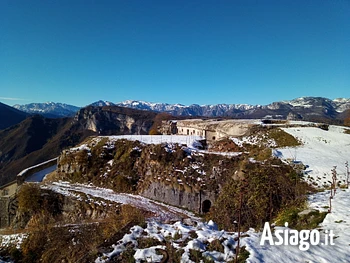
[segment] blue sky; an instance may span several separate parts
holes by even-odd
[[[83,106],[100,99],[118,102],[128,99],[145,101],[190,104],[244,103],[251,104],[267,104],[274,101],[287,100],[303,96],[319,96],[333,99],[339,97],[350,98],[350,0],[284,0],[200,1],[112,0],[108,1],[70,0],[50,1],[0,0],[0,101],[9,105],[51,101]]]

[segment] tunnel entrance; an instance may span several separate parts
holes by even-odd
[[[204,200],[202,204],[202,212],[204,213],[208,213],[211,207],[211,201],[209,200]]]

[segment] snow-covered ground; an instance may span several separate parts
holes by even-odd
[[[260,245],[260,241],[262,236],[262,232],[251,229],[246,233],[242,233],[241,246],[246,246],[246,249],[250,254],[246,262],[255,263],[289,263],[300,262],[317,263],[350,262],[350,227],[348,203],[350,199],[350,192],[347,188],[346,190],[339,190],[333,200],[332,207],[332,212],[327,215],[324,221],[316,231],[320,233],[320,243],[317,245],[311,245],[307,251],[301,251],[298,245],[284,245],[278,246],[267,243]],[[162,256],[156,253],[156,249],[165,249],[165,246],[155,246],[143,249],[137,249],[137,239],[141,237],[144,238],[152,238],[162,241],[171,236],[173,239],[172,243],[175,248],[184,250],[181,257],[183,262],[192,263],[189,256],[190,249],[201,251],[202,255],[210,258],[216,262],[226,262],[234,259],[234,249],[237,245],[236,237],[237,233],[228,232],[223,230],[218,230],[213,222],[206,223],[198,222],[194,225],[187,225],[179,221],[173,224],[164,224],[154,221],[150,221],[145,229],[138,226],[133,227],[124,237],[113,246],[113,250],[96,259],[96,263],[103,263],[113,256],[118,255],[126,249],[127,244],[133,243],[135,247],[136,253],[134,256],[137,262],[151,260],[148,262],[161,262]],[[329,192],[321,192],[314,195],[310,198],[311,207],[323,210],[328,203]],[[208,244],[216,239],[219,240],[223,247],[223,251],[210,250]],[[327,246],[325,243],[325,236],[327,232],[333,231],[334,235],[334,245],[330,245],[330,238]],[[278,228],[286,231],[290,229],[283,227]],[[190,231],[196,234],[190,236]],[[187,240],[185,244],[180,241]],[[306,240],[309,244],[310,240]]]
[[[20,234],[1,235],[0,236],[0,248],[3,247],[5,247],[11,244],[15,244],[17,248],[20,248],[20,246],[24,239],[26,238],[27,234],[23,233],[18,233]]]
[[[344,133],[344,128],[342,127],[330,125],[328,131],[327,131],[314,127],[305,127],[283,128],[284,131],[299,139],[303,145],[298,147],[279,148],[274,151],[275,155],[282,159],[289,159],[302,162],[303,164],[308,166],[306,172],[305,179],[309,182],[322,187],[325,186],[330,186],[330,182],[332,181],[332,174],[331,170],[336,166],[337,176],[337,181],[345,185],[347,171],[345,166],[345,162],[350,160],[350,135]]]
[[[124,204],[128,203],[154,212],[158,219],[177,219],[188,217],[196,224],[192,226],[186,225],[181,221],[171,224],[160,223],[159,220],[149,220],[147,227],[143,229],[138,226],[133,227],[123,238],[112,247],[113,251],[97,258],[95,262],[105,262],[109,258],[124,251],[128,243],[134,243],[136,251],[135,258],[138,263],[142,260],[153,260],[150,262],[160,262],[163,256],[156,253],[156,249],[164,249],[163,245],[144,249],[138,249],[136,239],[142,237],[147,238],[151,237],[161,241],[168,237],[177,235],[182,238],[173,241],[173,245],[178,249],[183,249],[182,262],[189,262],[189,250],[193,249],[201,251],[203,255],[212,258],[216,262],[224,262],[234,258],[233,250],[238,243],[234,240],[237,234],[217,229],[214,223],[203,223],[191,213],[181,209],[155,202],[140,196],[125,194],[119,194],[107,189],[83,185],[74,185],[64,182],[44,186],[63,194],[79,197],[79,193],[84,193],[89,196]],[[245,245],[250,254],[247,262],[255,263],[268,262],[330,262],[349,262],[348,256],[350,252],[350,212],[348,206],[350,198],[350,191],[346,189],[339,189],[332,201],[332,213],[328,214],[320,227],[321,242],[325,239],[325,230],[335,232],[334,245],[322,245],[312,246],[306,251],[301,251],[298,246],[272,246],[266,242],[263,247],[260,243],[262,232],[251,229],[245,233],[240,245]],[[309,199],[310,207],[316,209],[324,211],[329,204],[329,190],[312,195]],[[218,238],[223,245],[224,252],[208,250],[208,244]],[[186,244],[180,243],[188,237]],[[196,233],[194,237],[189,232]]]
[[[350,262],[350,211],[349,207],[350,199],[350,193],[349,189],[338,189],[336,194],[332,201],[332,212],[328,214],[323,222],[320,226],[321,236],[321,242],[325,238],[325,230],[329,231],[332,230],[335,235],[334,246],[320,244],[316,246],[311,246],[309,250],[303,252],[296,246],[271,246],[268,244],[264,246],[260,246],[261,231],[258,233],[250,232],[251,237],[244,240],[251,255],[248,261],[253,263],[264,262],[330,262]],[[275,150],[274,154],[282,159],[290,159],[296,161],[300,161],[308,167],[306,170],[305,179],[310,182],[321,187],[325,186],[329,186],[332,179],[332,168],[337,165],[337,181],[346,182],[347,171],[344,163],[350,159],[350,135],[344,133],[344,128],[337,126],[330,126],[328,131],[323,130],[315,127],[306,127],[284,128],[282,129],[297,138],[302,142],[302,146],[294,147],[280,148]],[[330,191],[323,191],[318,193],[311,195],[308,202],[310,207],[322,211],[328,211]]]
[[[127,203],[154,211],[155,218],[179,220],[177,223],[167,224],[154,220],[149,220],[146,229],[135,226],[118,242],[112,248],[112,252],[106,254],[102,257],[97,258],[95,262],[104,262],[112,256],[125,250],[127,242],[135,244],[135,256],[136,262],[151,260],[151,262],[160,262],[164,256],[156,253],[156,249],[165,249],[161,246],[139,249],[135,240],[141,236],[164,240],[170,235],[179,239],[172,241],[174,246],[179,249],[183,249],[182,262],[192,262],[189,258],[189,249],[201,250],[202,255],[210,257],[216,262],[225,262],[234,256],[233,252],[237,243],[234,239],[238,234],[217,230],[213,222],[205,223],[201,222],[192,214],[181,209],[155,202],[143,197],[125,194],[117,194],[110,190],[92,186],[72,184],[61,182],[43,186],[63,194],[79,197],[79,192],[89,196],[124,204]],[[251,254],[246,262],[255,263],[269,262],[284,263],[305,262],[312,263],[327,263],[350,262],[350,189],[338,189],[332,201],[332,212],[328,214],[323,222],[316,231],[320,231],[320,245],[311,245],[307,251],[301,251],[297,245],[288,245],[274,246],[267,243],[260,245],[262,230],[257,231],[252,229],[245,233],[241,242]],[[345,162],[350,160],[350,135],[344,133],[344,128],[336,126],[330,126],[328,132],[315,127],[304,127],[282,128],[287,132],[301,140],[303,146],[275,149],[274,154],[284,160],[289,159],[301,162],[307,166],[305,179],[321,187],[328,186],[332,176],[331,169],[337,165],[338,181],[343,183],[346,178],[346,171]],[[198,138],[183,136],[109,136],[114,140],[123,138],[131,140],[139,140],[145,143],[156,143],[169,142],[193,145]],[[329,205],[329,189],[309,196],[309,207],[325,212]],[[208,243],[218,238],[224,247],[224,252],[208,251]],[[335,234],[334,245],[324,245],[325,235],[331,231]],[[189,217],[196,224],[192,225],[187,225],[179,219]],[[284,226],[276,229],[287,230]],[[181,242],[187,238],[187,242]]]
[[[83,193],[88,196],[100,198],[104,200],[111,201],[120,204],[130,204],[138,208],[150,211],[154,214],[154,218],[161,221],[174,220],[179,220],[183,218],[189,217],[198,220],[198,218],[192,213],[188,211],[172,206],[168,205],[137,195],[122,193],[117,193],[110,189],[96,187],[92,185],[75,184],[71,184],[67,182],[55,182],[51,184],[47,184],[40,186],[43,188],[50,189],[61,194],[74,197],[80,200],[81,196],[80,197],[79,193]]]
[[[247,249],[250,253],[250,256],[247,262],[253,263],[270,262],[288,263],[299,262],[317,263],[350,262],[350,212],[348,204],[350,200],[350,192],[347,188],[346,190],[338,190],[332,202],[332,213],[327,214],[325,220],[321,223],[319,228],[320,234],[320,243],[314,246],[310,244],[310,248],[306,251],[301,251],[298,246],[293,246],[291,245],[273,246],[266,242],[264,246],[260,246],[261,232],[249,231],[250,238],[243,239],[243,244],[247,245]],[[329,192],[321,192],[311,196],[309,202],[311,207],[322,211],[329,203]],[[334,245],[325,245],[325,241],[326,229],[329,234],[331,229],[335,235],[334,240]]]
[[[189,146],[190,147],[196,144],[196,141],[201,140],[204,138],[200,136],[175,135],[119,135],[117,136],[104,136],[108,138],[109,138],[110,141],[114,141],[122,139],[126,139],[128,140],[135,141],[137,140],[144,143],[149,144],[173,143],[175,143]],[[102,135],[101,137],[97,137],[99,138],[103,138]]]
[[[130,233],[125,235],[119,242],[118,244],[113,247],[113,251],[105,254],[105,255],[96,259],[95,263],[104,263],[110,258],[123,252],[126,248],[126,244],[133,243],[136,247],[136,252],[134,256],[136,262],[141,262],[141,260],[148,262],[161,262],[163,256],[156,253],[156,249],[167,249],[164,245],[153,246],[148,248],[138,249],[137,246],[137,239],[144,238],[152,238],[161,242],[168,240],[172,238],[171,242],[175,249],[179,250],[182,249],[181,262],[194,262],[190,260],[190,250],[198,250],[203,252],[203,256],[209,257],[217,262],[226,262],[234,259],[234,248],[237,243],[234,239],[237,235],[223,231],[219,231],[214,222],[210,221],[207,223],[198,222],[194,225],[190,225],[179,222],[172,224],[164,224],[153,221],[150,221],[144,229],[138,226],[133,227],[130,231]],[[223,252],[206,250],[206,246],[214,240],[218,240],[222,241],[222,248]]]

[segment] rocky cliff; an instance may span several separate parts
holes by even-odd
[[[94,135],[147,134],[154,122],[157,113],[137,110],[113,106],[107,107],[96,107],[90,106],[79,110],[74,118],[49,119],[38,115],[30,117],[18,124],[4,130],[0,131],[0,186],[14,180],[17,174],[24,169],[58,156],[62,150],[75,145],[83,141],[86,137]]]
[[[74,124],[81,126],[84,130],[89,130],[102,135],[121,134],[148,134],[150,129],[153,124],[153,120],[158,113],[135,110],[114,106],[97,107],[89,106],[78,111],[74,118]]]
[[[146,145],[137,141],[117,140],[113,137],[97,137],[84,142],[81,146],[63,152],[59,158],[57,171],[58,179],[82,183],[92,183],[97,186],[111,188],[118,192],[138,193],[146,197],[189,209],[198,212],[202,212],[203,201],[207,200],[213,203],[222,186],[239,168],[240,156],[229,157],[205,154],[200,154],[190,151],[187,147],[173,144]]]

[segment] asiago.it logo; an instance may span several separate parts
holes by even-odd
[[[333,230],[325,230],[323,240],[321,241],[321,232],[315,229],[313,230],[305,230],[297,231],[299,230],[288,229],[288,222],[285,223],[285,229],[276,229],[272,234],[271,228],[269,222],[265,222],[260,243],[262,246],[266,243],[273,246],[274,245],[278,246],[283,245],[291,245],[298,246],[301,251],[307,251],[310,247],[310,245],[315,246],[320,245],[318,244],[325,245],[334,245],[334,235]]]

